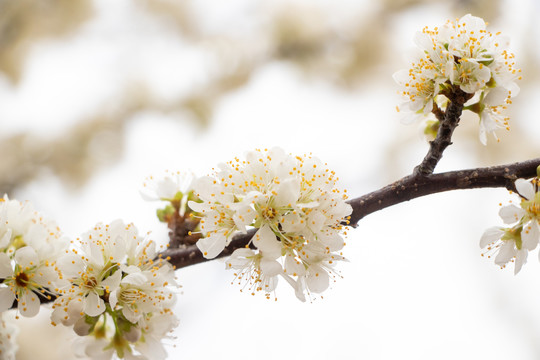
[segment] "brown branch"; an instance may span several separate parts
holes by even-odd
[[[540,163],[540,158],[506,165],[449,172],[427,175],[414,174],[405,177],[387,186],[358,198],[352,199],[348,202],[353,208],[349,226],[356,226],[357,222],[367,215],[393,205],[427,195],[447,191],[480,188],[494,188],[503,187],[514,191],[514,181],[518,178],[530,178],[536,176],[536,170]],[[169,258],[169,260],[176,268],[180,268],[207,261],[195,245],[174,249],[169,249],[160,254],[165,258]],[[246,234],[237,234],[232,241],[218,257],[224,257],[229,255],[235,250],[249,245],[252,237],[257,229],[252,229]]]
[[[442,118],[441,110],[435,104],[434,112],[440,122],[440,126],[438,130],[436,138],[432,141],[430,141],[430,148],[427,154],[421,163],[414,170],[414,174],[425,176],[432,174],[437,164],[442,157],[444,151],[448,146],[452,144],[451,139],[453,132],[458,125],[463,108],[463,104],[471,98],[473,94],[465,93],[458,87],[454,88],[449,88],[445,95],[448,97],[449,101],[444,114],[444,118]]]
[[[433,174],[425,176],[417,174],[410,175],[380,189],[348,201],[353,209],[350,220],[349,226],[356,227],[358,222],[365,216],[393,205],[427,195],[446,191],[482,188],[498,188],[503,187],[509,190],[515,190],[514,181],[519,178],[531,178],[537,175],[537,169],[540,165],[540,157],[532,160],[505,165]],[[188,245],[184,243],[177,248],[170,248],[159,254],[159,257],[166,258],[177,269],[212,260],[204,258],[196,245]],[[258,229],[251,229],[245,234],[238,234],[234,236],[231,242],[217,258],[220,258],[231,255],[234,250],[248,246],[252,247],[250,241]],[[42,304],[54,301],[55,297],[45,298],[40,295]],[[16,301],[11,308],[17,306]]]

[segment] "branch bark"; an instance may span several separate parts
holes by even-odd
[[[446,191],[482,188],[498,188],[502,187],[515,192],[514,181],[519,178],[531,178],[536,176],[536,170],[540,163],[540,157],[532,160],[505,165],[456,171],[428,175],[416,174],[410,175],[380,189],[348,201],[353,209],[349,225],[356,227],[359,220],[372,213],[393,205],[427,195]],[[168,259],[176,268],[180,268],[204,262],[210,260],[205,258],[195,245],[165,250],[160,256]],[[228,256],[235,250],[250,245],[250,241],[257,229],[252,229],[246,234],[237,234],[218,258]]]
[[[452,144],[451,139],[453,133],[459,122],[463,109],[464,104],[471,98],[473,94],[463,92],[458,86],[454,88],[449,88],[445,94],[448,98],[449,102],[443,117],[440,108],[434,103],[434,113],[440,122],[440,126],[438,130],[436,138],[430,142],[430,147],[427,154],[421,163],[414,170],[414,174],[425,176],[432,174],[437,164],[442,157],[444,151],[448,146]]]

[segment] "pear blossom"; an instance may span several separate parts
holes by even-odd
[[[487,31],[485,22],[480,18],[468,14],[455,21],[449,21],[445,24],[432,30],[427,27],[415,35],[415,42],[419,50],[415,55],[410,69],[399,71],[393,75],[395,80],[402,88],[399,92],[406,101],[397,108],[406,112],[405,122],[410,122],[428,115],[437,106],[444,110],[447,104],[445,98],[447,93],[452,93],[457,88],[466,93],[471,94],[471,98],[464,108],[477,113],[480,119],[480,139],[484,146],[487,142],[487,133],[493,134],[497,140],[495,132],[498,128],[508,128],[508,119],[500,114],[511,102],[511,98],[518,94],[519,88],[515,81],[521,79],[520,70],[515,67],[514,55],[507,50],[510,41],[498,33],[494,34]]]
[[[194,181],[194,191],[201,202],[189,201],[188,206],[201,217],[200,227],[203,237],[196,244],[206,258],[213,258],[219,255],[230,242],[234,233],[247,233],[248,228],[253,227],[258,229],[250,242],[256,250],[237,249],[227,263],[227,268],[237,270],[237,276],[251,283],[250,288],[268,293],[274,290],[279,278],[284,278],[294,287],[312,263],[307,254],[311,252],[323,255],[336,254],[343,248],[342,225],[353,210],[345,201],[346,195],[335,188],[337,178],[334,172],[330,170],[318,159],[310,155],[294,156],[287,154],[280,148],[267,149],[248,152],[245,160],[236,159],[220,166],[214,176],[202,177]],[[283,266],[286,257],[295,258],[304,269],[293,275],[285,273]]]
[[[538,190],[538,179],[536,178],[531,181],[533,182],[522,179],[515,180],[515,186],[521,198],[520,207],[513,204],[505,206],[500,209],[499,214],[505,224],[513,225],[509,228],[499,227],[493,227],[486,230],[480,241],[480,247],[485,248],[489,258],[492,253],[496,253],[495,263],[504,268],[508,262],[513,261],[515,262],[514,272],[516,275],[527,261],[528,253],[536,248],[540,240],[540,193]]]

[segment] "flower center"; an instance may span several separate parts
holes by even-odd
[[[523,207],[532,218],[540,218],[540,203],[533,200],[532,201],[528,201],[524,202]]]
[[[262,208],[262,214],[265,218],[269,219],[273,219],[277,214],[278,213],[274,208],[270,207],[266,207]]]
[[[88,277],[84,278],[83,286],[89,289],[91,289],[95,288],[97,284],[97,280],[96,278],[92,276],[93,277]]]
[[[26,287],[30,279],[26,273],[21,271],[21,272],[18,273],[15,278],[15,282],[18,287]]]

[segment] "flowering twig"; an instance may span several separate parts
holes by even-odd
[[[514,181],[518,178],[528,178],[536,176],[536,170],[540,163],[540,157],[532,160],[505,165],[456,171],[425,175],[415,174],[407,176],[378,190],[348,201],[354,210],[349,221],[349,226],[356,226],[357,222],[367,215],[393,205],[426,195],[453,190],[481,188],[492,188],[503,187],[514,191]],[[184,267],[207,261],[195,244],[175,249],[168,249],[160,254],[178,269]],[[232,241],[218,257],[228,256],[236,249],[248,246],[257,229],[253,229],[244,234],[237,234]]]
[[[414,174],[425,176],[432,174],[437,164],[440,160],[445,149],[452,144],[451,139],[454,129],[458,126],[464,103],[471,98],[473,94],[466,93],[456,86],[452,92],[448,91],[447,95],[450,100],[448,105],[444,114],[444,118],[441,119],[440,109],[438,107],[434,108],[439,110],[434,112],[441,123],[435,139],[431,141],[429,151],[421,163],[414,170]]]

